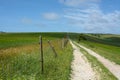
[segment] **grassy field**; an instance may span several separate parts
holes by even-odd
[[[120,35],[110,34],[87,34],[85,35],[88,40],[92,42],[95,42],[108,45],[112,45],[115,46],[120,47]]]
[[[67,48],[66,46],[63,50],[61,47],[61,38],[66,34],[62,33],[7,33],[4,34],[0,34],[0,80],[69,80],[70,75],[71,67],[70,67],[72,59],[72,48],[70,44],[68,42]],[[41,74],[41,64],[40,60],[41,60],[40,56],[39,41],[39,36],[41,35],[43,36],[43,40],[44,58],[44,74]],[[53,52],[49,46],[47,42],[47,40],[51,40],[52,45],[54,46],[58,56],[57,58],[54,57],[54,53]]]
[[[61,47],[62,38],[65,37],[66,33],[1,33],[0,36],[0,80],[69,80],[70,76],[71,67],[70,67],[72,59],[72,48],[70,44],[68,42],[67,48],[66,46],[63,50]],[[88,40],[80,40],[80,43],[90,48],[99,54],[118,64],[120,64],[120,49],[119,44],[120,46],[119,39],[119,35],[115,36],[116,35],[103,35],[103,34],[98,37],[98,35],[84,34],[82,35]],[[101,75],[101,80],[105,80],[107,79],[112,80],[117,79],[106,69],[105,69],[103,65],[95,58],[88,54],[85,50],[81,49],[81,50],[91,63],[94,69],[97,69],[98,71]],[[41,60],[39,41],[39,36],[41,35],[43,36],[43,40],[44,58],[44,74],[41,74],[41,64],[40,60]],[[48,40],[50,40],[52,44],[55,48],[56,52],[58,53],[58,57],[56,58],[55,59],[54,54],[50,47],[49,48]],[[69,35],[71,39],[77,41],[78,43],[78,39],[80,34],[76,33],[70,33]],[[102,70],[100,69],[99,71],[99,68],[102,68]]]
[[[80,42],[79,43],[93,50],[99,54],[112,61],[118,64],[120,64],[120,45],[119,47],[120,43],[120,35],[107,34],[83,34],[83,36],[88,40],[80,40]],[[78,36],[82,34],[76,34],[75,38],[74,36],[73,39],[74,40],[77,42],[78,42]],[[97,36],[99,35],[99,37]]]
[[[62,38],[67,34],[65,33],[0,33],[0,49],[12,47],[20,46],[24,45],[22,46],[32,44],[37,44],[39,40],[39,36],[42,35],[40,36],[44,36],[44,40],[47,39]]]
[[[88,41],[82,41],[81,44],[82,44],[89,48],[93,50],[99,54],[112,61],[120,65],[120,47],[112,46],[104,44],[97,43]]]
[[[110,34],[92,34],[88,33],[90,34],[86,33],[87,34],[83,33],[85,34],[79,33],[70,33],[70,38],[73,40],[78,42],[79,38],[81,35],[87,39],[87,41],[94,42],[102,44],[110,45],[111,47],[111,45],[114,46],[120,47],[120,35]]]
[[[90,62],[93,69],[96,73],[98,76],[99,74],[99,80],[117,80],[117,79],[109,70],[104,67],[104,65],[99,62],[96,58],[92,56],[86,51],[82,48],[80,46],[80,51],[85,55],[89,62]],[[77,44],[76,43],[76,45],[77,45]],[[79,47],[79,46],[78,45],[78,47]]]

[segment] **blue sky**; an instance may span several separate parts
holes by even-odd
[[[120,34],[120,4],[119,6],[120,0],[0,0],[0,31],[11,32],[76,32],[95,33],[111,33]]]

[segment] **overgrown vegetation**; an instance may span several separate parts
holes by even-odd
[[[69,80],[70,75],[71,67],[70,68],[72,57],[72,48],[70,44],[68,42],[67,47],[66,46],[63,50],[61,47],[61,39],[64,35],[64,33],[49,33],[51,34],[43,33],[23,33],[16,33],[12,34],[2,34],[0,43],[2,44],[0,52],[0,80]],[[39,43],[39,36],[40,34],[43,36],[43,40],[44,58],[44,74],[41,74],[40,49],[39,49],[40,47],[38,43]],[[55,49],[59,57],[55,58],[53,53],[47,42],[48,39],[52,41],[51,42]],[[3,42],[3,45],[1,41],[5,41],[4,40],[9,43],[5,46]],[[15,40],[14,41],[8,42],[11,40]],[[22,46],[18,43],[20,42],[22,45]],[[12,46],[13,43],[15,46]],[[15,41],[16,44],[14,44],[14,42]],[[58,35],[59,34],[61,35]],[[24,42],[26,43],[23,43]]]

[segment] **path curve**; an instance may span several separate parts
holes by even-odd
[[[87,48],[82,45],[79,44],[75,42],[77,45],[84,49],[90,54],[98,59],[98,61],[100,61],[111,73],[115,76],[117,76],[115,77],[119,79],[117,80],[120,80],[120,65],[118,65],[113,62],[112,62],[109,60],[101,56],[90,49]]]
[[[98,79],[98,75],[96,75],[96,74],[93,70],[90,64],[85,56],[81,53],[79,48],[76,46],[70,41],[70,42],[72,46],[74,51],[73,52],[74,59],[73,59],[71,67],[72,69],[71,80],[100,80]]]

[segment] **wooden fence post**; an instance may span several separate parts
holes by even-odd
[[[56,58],[57,56],[57,54],[53,46],[49,40],[48,41],[48,42],[55,56]]]
[[[64,46],[64,37],[62,40],[62,46],[61,44],[63,50]]]
[[[44,65],[43,52],[43,47],[42,40],[42,36],[40,36],[40,45],[41,57],[41,72],[43,75],[44,71]]]
[[[64,42],[64,46],[67,47],[68,41],[67,37]]]

